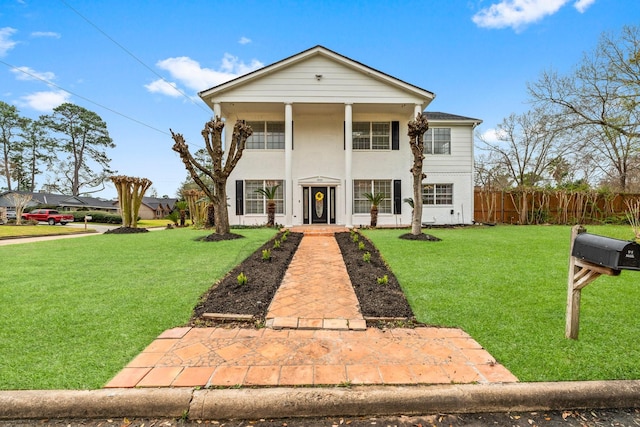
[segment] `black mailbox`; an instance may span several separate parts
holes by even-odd
[[[634,270],[640,270],[640,245],[634,242],[615,239],[603,236],[595,235],[586,233],[582,233],[575,238],[573,246],[572,256],[586,261],[595,264],[611,268],[617,270],[625,269]]]

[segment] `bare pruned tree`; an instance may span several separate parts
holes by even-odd
[[[408,131],[409,141],[413,157],[413,164],[411,170],[413,178],[413,204],[411,235],[420,235],[422,232],[422,182],[426,175],[423,171],[424,149],[424,134],[429,128],[428,120],[422,113],[418,113],[414,120],[409,121],[408,126]]]
[[[171,129],[172,138],[175,142],[172,149],[178,153],[191,177],[213,203],[215,215],[215,226],[216,234],[228,234],[230,230],[227,203],[226,183],[229,176],[242,156],[247,138],[253,133],[252,128],[241,120],[237,120],[234,126],[232,137],[226,155],[223,147],[222,134],[224,123],[219,116],[206,123],[201,133],[205,143],[206,150],[211,161],[208,165],[191,154],[182,134],[175,134]],[[203,175],[211,179],[213,186],[208,186],[202,178]]]
[[[496,159],[513,182],[516,187],[534,186],[541,183],[553,161],[564,154],[568,148],[559,138],[563,128],[557,121],[555,117],[547,115],[541,110],[536,109],[519,115],[513,114],[506,118],[498,126],[496,133],[497,141],[490,141],[481,136],[479,138],[484,148]]]
[[[583,139],[578,145],[582,154],[593,158],[608,182],[616,181],[615,189],[619,191],[628,191],[627,183],[631,175],[640,173],[633,168],[633,161],[640,151],[640,26],[625,26],[619,35],[603,33],[594,51],[585,53],[581,61],[571,73],[561,75],[554,71],[544,71],[536,82],[528,84],[528,90],[534,104],[548,112],[553,112],[564,117],[563,126],[574,134],[581,135]]]

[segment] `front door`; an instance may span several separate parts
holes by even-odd
[[[327,187],[311,187],[310,201],[311,221],[312,224],[328,223],[329,200],[327,196]]]

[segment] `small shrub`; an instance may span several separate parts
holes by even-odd
[[[85,222],[85,216],[90,216],[91,218],[90,222],[94,223],[113,224],[122,224],[122,218],[119,214],[115,214],[103,211],[74,211],[70,212],[74,217],[74,222]]]
[[[359,242],[358,247],[360,251],[365,250],[365,246],[364,242]]]
[[[383,277],[378,277],[377,279],[377,283],[380,285],[387,285],[389,280],[388,277],[389,276],[385,274]]]
[[[281,246],[281,241],[278,239],[277,238],[274,242],[273,248],[275,249],[279,249]]]
[[[267,249],[263,249],[265,250],[262,250],[262,260],[265,261],[270,261],[271,259],[271,250]]]
[[[284,233],[281,237],[280,241],[281,240],[283,242],[285,242],[287,239],[287,233]]]
[[[239,285],[243,286],[247,284],[248,280],[247,276],[242,272],[237,276],[237,281]]]
[[[363,256],[363,261],[369,263],[371,260],[371,256],[370,252],[365,252],[365,254]]]
[[[357,233],[353,233],[351,236],[353,242],[356,243],[359,241],[359,237]]]

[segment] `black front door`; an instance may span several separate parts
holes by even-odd
[[[314,224],[322,223],[326,224],[328,216],[329,201],[327,197],[327,187],[311,187],[310,201],[311,207],[311,222]]]

